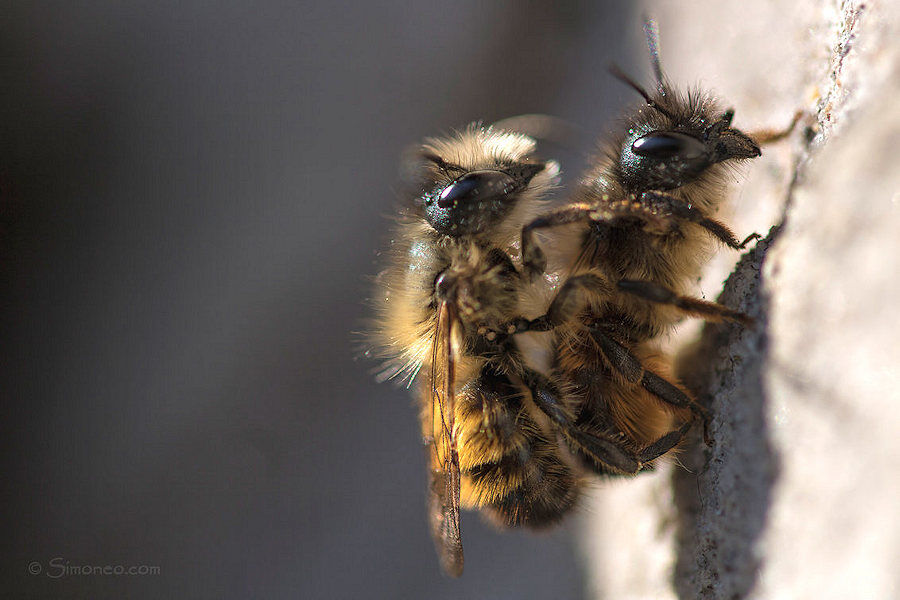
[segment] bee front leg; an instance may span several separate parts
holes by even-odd
[[[522,261],[526,271],[532,277],[545,271],[546,261],[543,253],[535,242],[535,230],[580,222],[604,223],[612,226],[616,226],[626,222],[641,221],[645,230],[660,234],[670,233],[676,223],[669,214],[659,212],[639,201],[635,196],[611,201],[604,196],[603,202],[577,202],[551,211],[538,217],[523,227],[522,236]]]
[[[535,241],[535,230],[585,221],[616,227],[638,221],[643,230],[658,235],[666,235],[675,230],[680,222],[686,221],[699,224],[731,248],[743,249],[750,240],[760,236],[753,234],[742,241],[738,240],[726,225],[706,216],[703,212],[673,195],[660,191],[648,191],[638,196],[632,195],[618,199],[610,199],[603,195],[603,201],[591,202],[578,202],[556,209],[538,217],[523,227],[521,247],[523,267],[530,278],[543,273],[546,267],[546,257]]]
[[[522,262],[528,276],[533,277],[544,273],[546,268],[546,258],[543,252],[536,243],[535,232],[538,229],[553,227],[589,220],[593,206],[585,203],[576,203],[553,210],[534,219],[523,227],[521,244]]]
[[[757,233],[750,234],[743,241],[739,241],[731,230],[724,224],[714,219],[708,217],[697,207],[687,203],[672,194],[660,191],[648,191],[641,195],[642,202],[647,206],[647,210],[653,212],[659,219],[661,214],[675,226],[680,220],[698,224],[726,245],[734,249],[744,249],[749,242],[760,237]]]
[[[559,290],[549,306],[545,314],[534,319],[518,318],[511,321],[503,328],[508,335],[533,331],[550,331],[577,316],[586,305],[584,294],[609,295],[611,291],[611,287],[603,277],[592,273],[587,273],[570,277]]]
[[[782,129],[765,129],[748,132],[746,134],[759,145],[773,143],[785,138],[792,132],[805,113],[803,110],[798,110],[794,115],[789,125]]]

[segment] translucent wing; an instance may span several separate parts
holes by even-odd
[[[438,320],[433,343],[431,368],[427,391],[430,396],[432,435],[430,464],[431,476],[428,505],[431,528],[443,569],[449,575],[456,577],[462,573],[464,561],[460,532],[460,471],[454,427],[454,373],[455,367],[452,346],[452,336],[455,316],[450,305],[442,303],[438,312]]]

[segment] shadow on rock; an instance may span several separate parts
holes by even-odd
[[[713,415],[710,431],[713,440],[712,447],[705,446],[696,432],[692,443],[680,457],[685,469],[676,469],[672,475],[678,514],[677,559],[674,575],[674,585],[680,598],[744,598],[752,591],[761,563],[755,547],[765,528],[772,497],[772,490],[778,476],[778,458],[770,439],[766,421],[766,391],[764,376],[768,344],[767,336],[769,301],[761,286],[760,273],[768,251],[782,229],[776,226],[756,248],[743,257],[726,283],[719,302],[731,307],[737,307],[755,319],[755,327],[745,328],[732,324],[707,324],[698,340],[678,357],[678,374]]]

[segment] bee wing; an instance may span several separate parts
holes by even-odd
[[[460,530],[460,471],[454,423],[455,418],[454,361],[452,349],[452,334],[453,320],[450,307],[444,302],[440,307],[432,352],[431,376],[429,384],[432,430],[431,459],[431,478],[428,505],[431,528],[443,569],[449,575],[456,577],[462,573],[464,561]]]
[[[432,532],[443,570],[450,576],[457,577],[462,574],[464,562],[460,531],[460,508],[459,504],[460,482],[458,459],[432,469],[431,476],[431,487],[428,506]]]

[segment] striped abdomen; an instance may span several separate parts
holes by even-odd
[[[461,500],[463,506],[483,509],[504,525],[540,527],[558,522],[574,504],[578,493],[578,479],[569,466],[561,460],[557,441],[547,436],[529,414],[523,389],[513,383],[488,362],[482,369],[480,376],[461,389],[456,400],[456,424],[462,481]]]

